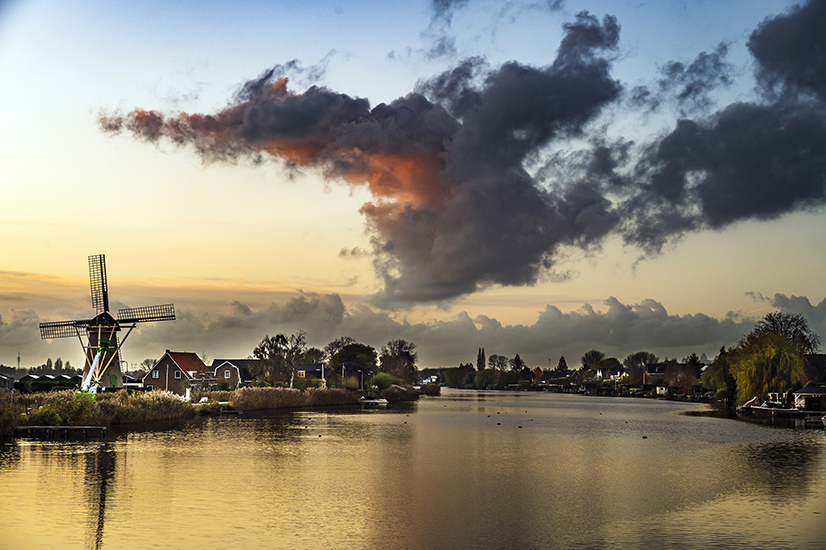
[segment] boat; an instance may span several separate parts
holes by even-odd
[[[804,417],[807,413],[801,409],[785,407],[782,403],[775,401],[765,401],[762,404],[756,396],[742,405],[738,406],[736,410],[737,414],[765,417]]]
[[[362,397],[359,402],[366,407],[385,407],[388,403],[387,399],[383,398],[378,398],[376,399],[372,398],[368,398]]]

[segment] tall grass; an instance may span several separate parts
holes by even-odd
[[[246,387],[235,391],[230,400],[230,404],[234,409],[243,410],[256,410],[286,408],[297,408],[309,406],[320,406],[358,403],[358,394],[340,389],[329,389],[311,388],[303,392],[296,389],[265,387]]]
[[[187,418],[195,415],[191,405],[184,402],[173,393],[160,391],[130,394],[124,390],[112,393],[92,394],[66,390],[62,391],[15,395],[0,393],[0,435],[11,435],[17,425],[77,426],[84,425],[100,425],[105,426]]]

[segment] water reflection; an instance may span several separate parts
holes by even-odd
[[[823,509],[826,472],[823,431],[778,430],[697,413],[703,405],[540,394],[446,391],[443,396],[384,410],[338,409],[202,418],[158,431],[130,432],[101,443],[55,444],[22,441],[0,452],[0,539],[4,548],[133,548],[136,541],[164,548],[272,548],[439,549],[588,547],[635,548],[639,546],[705,548],[739,544],[755,531],[766,546],[798,547],[817,541],[812,509]],[[50,518],[46,524],[32,530],[33,518]]]
[[[89,533],[87,537],[87,547],[98,549],[102,547],[104,532],[104,525],[106,513],[106,501],[110,483],[113,481],[115,469],[115,449],[113,445],[106,443],[97,446],[95,450],[85,454],[86,464],[85,470],[86,478],[85,486],[86,494],[86,500],[89,505]]]

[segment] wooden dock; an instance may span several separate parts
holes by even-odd
[[[76,440],[97,439],[105,437],[107,428],[104,426],[17,426],[14,433],[15,437],[36,439],[43,440]]]

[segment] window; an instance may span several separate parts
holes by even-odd
[[[174,374],[174,378],[177,379],[181,379],[181,372],[180,370],[176,370]]]
[[[152,378],[154,379],[158,379],[159,377],[159,372],[157,369],[152,371]]]
[[[231,375],[231,372],[229,370],[225,370],[227,371],[224,371],[224,378],[226,379],[230,379]]]

